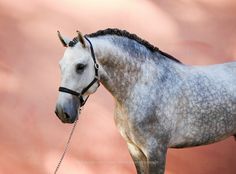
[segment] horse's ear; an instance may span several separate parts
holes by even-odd
[[[63,38],[59,31],[57,31],[58,35],[59,38],[64,47],[68,47],[68,43],[69,45],[70,40],[64,37]]]
[[[78,33],[77,39],[78,38],[80,43],[81,43],[84,48],[86,47],[86,45],[84,37],[81,32],[77,30],[76,32]]]

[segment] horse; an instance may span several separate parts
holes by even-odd
[[[205,66],[192,66],[184,64],[174,57],[162,51],[148,42],[135,35],[124,30],[107,28],[91,34],[83,35],[78,31],[77,36],[72,40],[62,36],[58,30],[59,39],[66,48],[63,58],[60,60],[61,78],[61,85],[56,107],[55,113],[63,123],[73,123],[79,116],[78,110],[84,105],[89,95],[94,93],[99,86],[99,81],[111,93],[115,101],[115,123],[121,134],[127,143],[129,152],[133,160],[138,174],[164,174],[167,148],[180,148],[204,145],[220,141],[228,137],[236,135],[236,62],[232,62]]]

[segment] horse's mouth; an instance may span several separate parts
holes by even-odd
[[[78,114],[74,117],[69,116],[67,113],[58,113],[57,109],[56,111],[55,109],[55,113],[59,119],[60,119],[62,123],[67,123],[71,124],[75,122],[75,121],[78,117]]]
[[[61,123],[66,123],[73,124],[77,118],[78,116],[74,118],[67,118],[61,119],[61,118],[59,119],[63,122]]]
[[[61,120],[63,124],[64,123],[72,124],[76,121],[74,120]]]

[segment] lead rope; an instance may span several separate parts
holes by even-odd
[[[76,119],[71,131],[65,147],[60,159],[54,172],[54,174],[56,174],[59,169],[64,158],[69,146],[71,139],[77,124],[77,119]]]

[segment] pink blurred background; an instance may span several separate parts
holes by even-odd
[[[230,0],[151,0],[83,0],[22,0],[16,1],[0,0],[0,137],[0,174],[48,174],[53,172],[62,152],[72,125],[62,124],[53,112],[58,93],[57,89],[60,83],[60,76],[58,62],[63,55],[64,49],[58,39],[56,32],[58,30],[70,37],[74,37],[78,28],[84,34],[110,27],[124,29],[136,34],[176,57],[186,64],[204,65],[236,60],[236,0]],[[124,142],[115,126],[113,119],[113,97],[102,87],[90,99],[85,107],[81,116],[67,154],[58,173],[81,174],[128,174],[135,173],[135,169]],[[178,150],[170,149],[168,152],[166,174],[236,174],[236,143],[232,137],[227,140],[211,145],[201,147]]]

